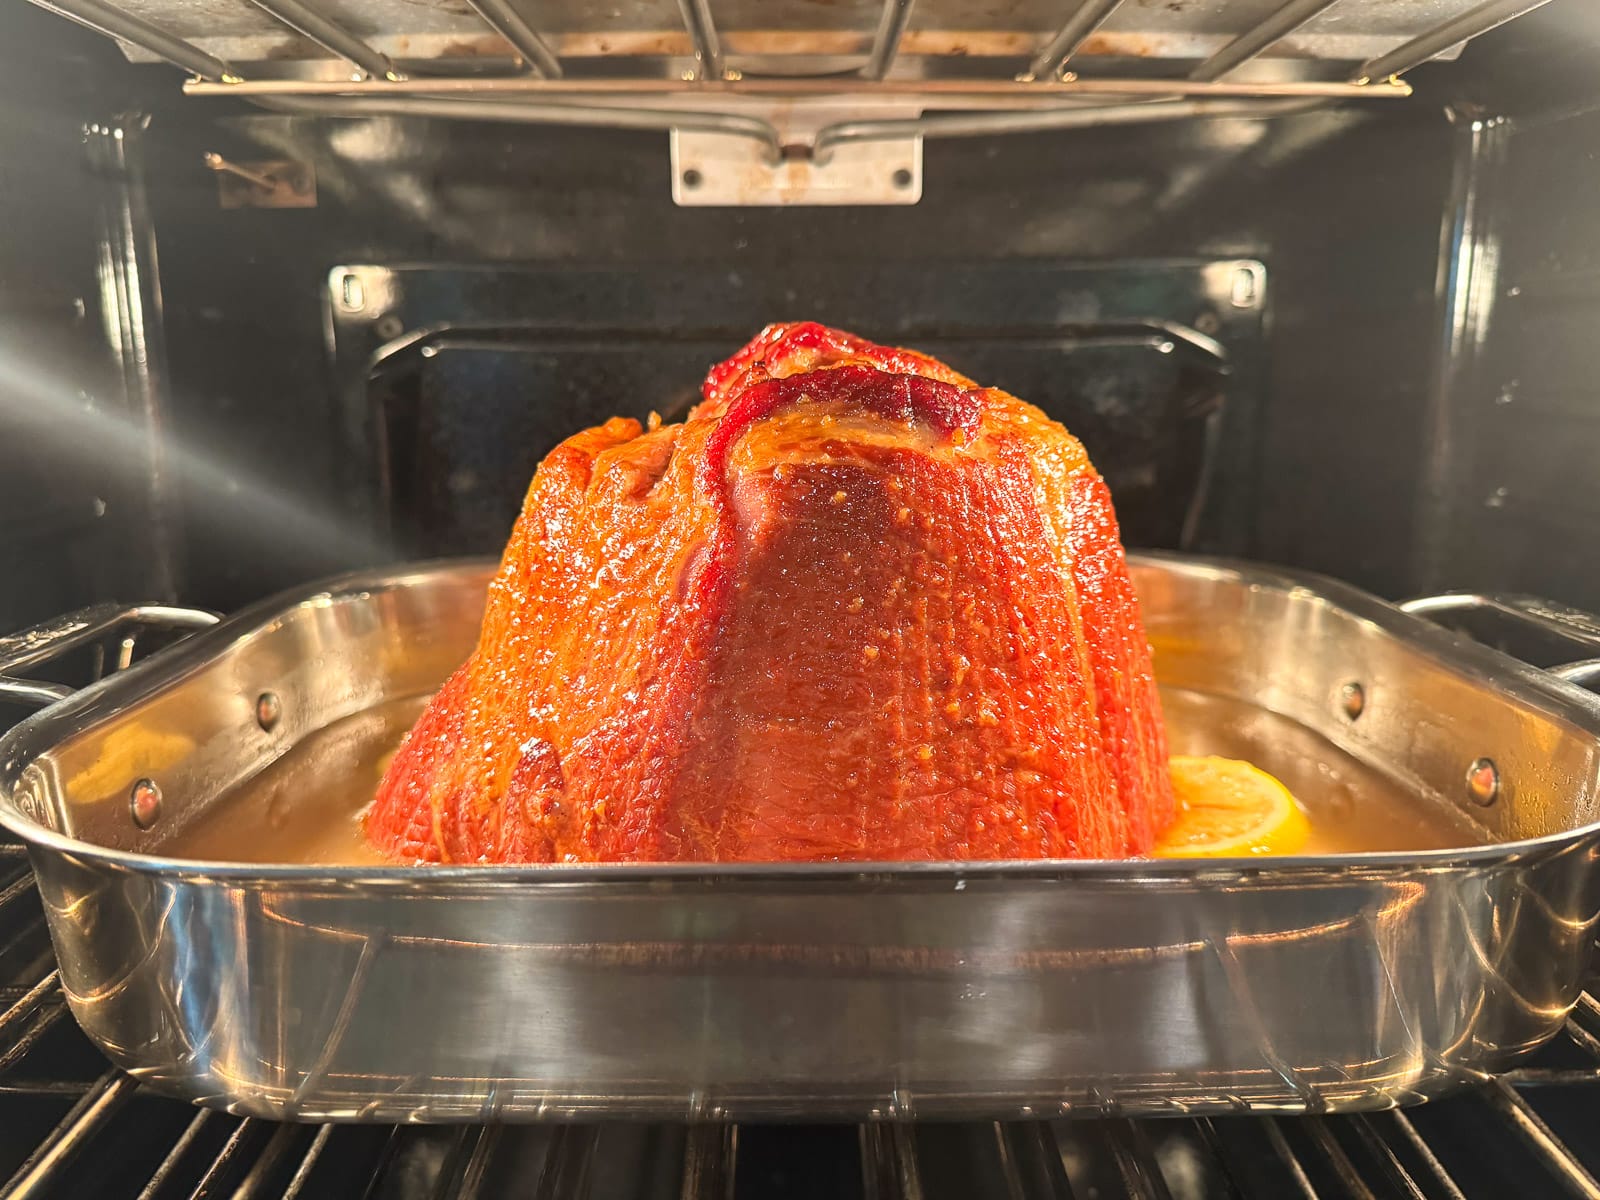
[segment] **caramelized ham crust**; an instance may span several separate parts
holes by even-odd
[[[1108,492],[1076,440],[1039,410],[1001,391],[980,387],[932,359],[808,323],[773,326],[711,374],[687,423],[652,429],[618,418],[569,438],[539,466],[492,588],[478,649],[438,693],[393,761],[365,820],[368,838],[397,860],[440,862],[859,860],[1115,857],[1145,853],[1174,813],[1157,692]]]

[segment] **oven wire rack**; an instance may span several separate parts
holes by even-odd
[[[733,53],[735,33],[721,33],[711,0],[676,0],[680,29],[575,35],[538,28],[513,0],[466,0],[479,33],[472,53],[408,59],[375,45],[423,42],[394,30],[362,36],[309,0],[236,0],[284,36],[323,55],[313,60],[273,52],[264,32],[231,41],[248,43],[253,61],[231,61],[140,12],[176,18],[227,14],[228,4],[191,5],[178,0],[32,0],[130,48],[135,56],[168,61],[191,75],[183,90],[193,96],[241,96],[280,111],[344,117],[401,116],[688,131],[753,140],[767,166],[801,160],[824,164],[839,145],[1197,119],[1288,115],[1341,100],[1403,98],[1412,92],[1401,76],[1549,0],[1407,0],[1403,8],[1428,19],[1391,48],[1351,64],[1308,53],[1293,40],[1308,28],[1370,20],[1375,0],[1271,0],[1209,7],[1249,13],[1248,23],[1228,34],[1173,33],[1164,50],[1145,50],[1137,36],[1106,32],[1120,15],[1151,10],[1122,0],[1073,0],[1050,7],[1060,24],[1044,36],[1017,30],[918,31],[914,0],[882,0],[873,32],[854,38],[839,30],[791,29],[760,35],[760,52]],[[1200,21],[1206,7],[1162,5],[1178,21]],[[806,7],[787,0],[769,9],[805,15]],[[793,110],[810,105],[824,114],[796,121]]]

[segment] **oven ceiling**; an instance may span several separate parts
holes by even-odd
[[[571,72],[602,59],[608,74],[624,59],[647,75],[678,77],[679,68],[693,70],[697,21],[715,30],[732,72],[794,70],[811,74],[870,54],[883,26],[898,24],[896,74],[939,75],[941,65],[962,64],[964,74],[993,65],[996,78],[1007,78],[1074,22],[1087,28],[1074,52],[1075,64],[1135,60],[1204,60],[1244,34],[1277,24],[1282,30],[1267,54],[1288,77],[1304,77],[1307,63],[1362,64],[1481,9],[1503,20],[1538,4],[1471,0],[1082,0],[886,0],[658,0],[619,0],[601,6],[574,0],[320,0],[313,5],[253,0],[35,0],[93,25],[107,7],[143,21],[247,72],[247,77],[302,75],[326,67],[338,78],[348,78],[348,65],[312,36],[296,31],[294,9],[311,9],[399,65],[490,69],[519,57],[505,30],[515,24],[535,32]],[[159,56],[124,39],[122,48],[133,61],[154,61]],[[1455,57],[1459,43],[1442,48],[1442,57]]]

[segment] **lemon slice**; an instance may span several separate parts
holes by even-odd
[[[1217,757],[1179,757],[1173,757],[1169,763],[1177,804],[1175,822],[1158,841],[1152,853],[1158,857],[1223,857],[1297,853],[1305,846],[1310,833],[1309,821],[1288,790],[1276,778],[1247,762]]]

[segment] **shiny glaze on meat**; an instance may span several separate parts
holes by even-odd
[[[707,378],[703,401],[684,424],[650,429],[621,418],[570,437],[541,463],[493,584],[478,650],[435,697],[389,768],[366,820],[367,836],[391,858],[409,861],[764,861],[1112,857],[1144,853],[1173,814],[1159,699],[1108,492],[1076,440],[1039,410],[914,352],[886,348],[813,324],[773,326]]]

